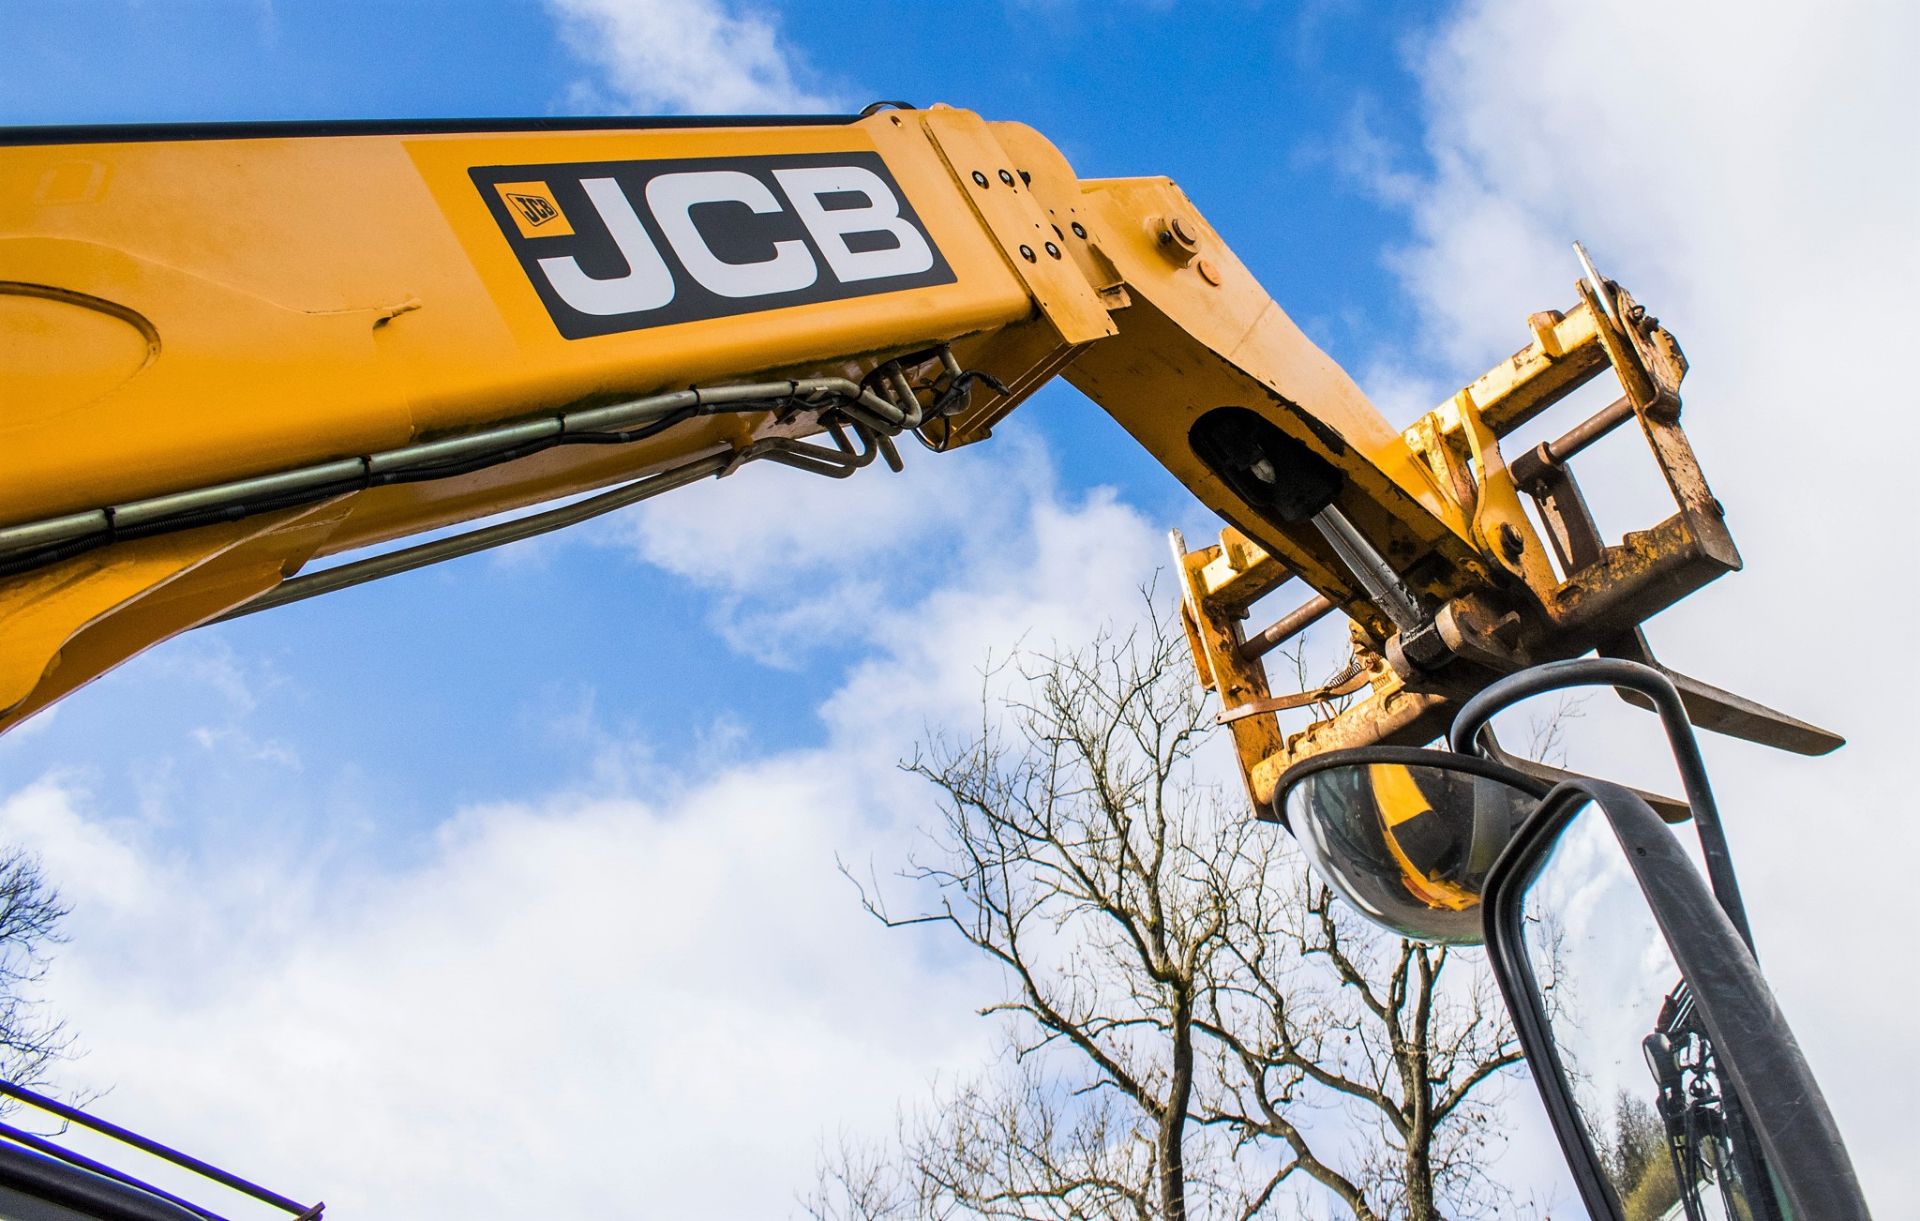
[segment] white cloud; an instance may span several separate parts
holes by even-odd
[[[726,114],[822,113],[836,109],[835,100],[801,83],[812,74],[780,36],[774,16],[720,0],[547,0],[569,47],[596,70],[596,80],[575,86],[576,102],[590,108],[625,107],[641,113],[661,111]]]
[[[862,664],[826,705],[825,714],[840,735],[856,739],[884,734],[886,727],[977,723],[984,667],[1019,646],[1043,653],[1056,646],[1082,647],[1105,617],[1124,624],[1142,613],[1141,589],[1165,553],[1158,531],[1107,492],[1095,492],[1083,505],[1037,502],[1027,530],[998,536],[977,570],[984,579],[945,584],[917,606],[895,608],[879,624],[880,653]],[[1163,582],[1155,593],[1163,606],[1178,596]]]
[[[738,653],[771,664],[795,669],[822,648],[871,643],[889,631],[889,619],[966,570],[1002,573],[996,582],[1035,597],[1046,582],[1034,580],[1033,559],[1009,542],[1043,528],[1054,481],[1047,456],[1016,427],[989,445],[934,457],[907,443],[904,474],[871,467],[846,480],[829,480],[765,462],[728,480],[704,482],[608,522],[598,536],[714,594],[713,625]]]
[[[217,695],[226,709],[235,714],[246,714],[257,707],[262,690],[276,687],[280,681],[270,665],[258,659],[241,660],[229,645],[210,638],[187,636],[178,645],[158,655],[153,666],[157,676],[206,689]]]
[[[226,753],[248,761],[272,764],[297,772],[302,768],[297,751],[285,743],[277,740],[258,740],[243,730],[230,726],[196,726],[190,733],[192,740],[205,750]]]
[[[643,504],[632,516],[619,519],[619,538],[633,545],[644,559],[714,591],[736,594],[879,571],[941,538],[949,555],[993,534],[1021,504],[991,495],[991,488],[1011,477],[1031,487],[1047,477],[1045,457],[1016,437],[936,458],[905,440],[903,473],[895,474],[876,464],[844,480],[828,479],[768,463],[757,464],[726,480],[710,480]]]
[[[0,808],[0,823],[9,841],[25,844],[41,859],[49,879],[69,902],[120,911],[140,908],[152,901],[146,864],[125,842],[124,829],[109,821],[83,819],[73,806],[76,789],[71,777],[50,776],[8,796]]]
[[[364,844],[307,846],[296,861],[271,841],[186,855],[151,822],[117,819],[56,777],[0,803],[0,838],[39,850],[78,906],[48,986],[54,1010],[70,1020],[90,1052],[62,1074],[67,1087],[114,1086],[101,1111],[342,1212],[402,1216],[585,1216],[617,1197],[632,1216],[781,1216],[810,1179],[818,1140],[838,1129],[882,1133],[900,1101],[983,1061],[994,1032],[972,1012],[994,984],[937,939],[884,930],[864,915],[834,860],[886,870],[917,838],[930,795],[895,767],[930,718],[977,710],[981,660],[1024,633],[1038,643],[1086,637],[1104,617],[1137,612],[1136,586],[1160,559],[1157,531],[1106,495],[1064,503],[1036,450],[969,459],[970,509],[997,524],[991,546],[954,546],[934,593],[890,588],[847,627],[868,658],[827,702],[828,743],[819,749],[747,754],[718,726],[709,771],[668,776],[654,760],[613,769],[603,791],[450,812],[422,861],[371,868]],[[873,500],[923,535],[944,536],[957,511],[914,512],[879,483]],[[566,726],[597,752],[622,749],[585,700]],[[855,568],[900,545],[881,533],[863,551],[821,553],[828,572]],[[751,531],[715,530],[703,555],[759,546]],[[788,586],[777,564],[764,589],[737,575],[729,587],[748,599]],[[208,735],[206,752],[253,749],[238,736]]]
[[[1527,312],[1571,303],[1575,267],[1564,243],[1576,236],[1680,336],[1694,365],[1688,383],[1688,427],[1750,565],[1661,618],[1652,631],[1670,663],[1847,731],[1853,742],[1830,760],[1804,761],[1722,742],[1711,747],[1764,959],[1847,1135],[1871,1195],[1884,1210],[1920,1193],[1905,1100],[1920,1078],[1911,1050],[1910,875],[1920,836],[1898,801],[1913,719],[1906,699],[1920,671],[1899,629],[1916,589],[1906,448],[1914,389],[1903,337],[1920,325],[1912,285],[1920,275],[1920,161],[1913,154],[1910,50],[1920,44],[1920,7],[1858,0],[1806,8],[1679,3],[1608,8],[1484,0],[1448,22],[1423,61],[1433,177],[1410,196],[1419,239],[1397,262],[1423,311],[1434,357],[1463,379],[1519,346]],[[1600,456],[1590,489],[1612,528],[1650,524],[1656,507],[1605,492],[1628,484],[1625,461]]]

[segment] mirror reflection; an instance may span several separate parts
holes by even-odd
[[[1522,931],[1526,956],[1582,1127],[1627,1221],[1778,1221],[1783,1216],[1761,1168],[1729,1082],[1720,1073],[1711,1042],[1664,937],[1603,813],[1591,805],[1575,816],[1540,862],[1522,898]]]
[[[1449,760],[1447,766],[1371,761],[1315,768],[1288,785],[1283,796],[1284,813],[1297,841],[1325,880],[1364,914],[1404,936],[1428,942],[1477,943],[1483,939],[1481,895],[1488,870],[1537,801],[1537,796],[1489,776],[1472,773]]]

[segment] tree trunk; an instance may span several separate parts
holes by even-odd
[[[1433,1083],[1431,1077],[1431,1022],[1437,973],[1425,946],[1420,946],[1410,958],[1413,966],[1411,1028],[1409,1041],[1403,1050],[1402,1077],[1411,1111],[1404,1161],[1406,1205],[1408,1221],[1441,1221],[1434,1199],[1432,1144],[1435,1136]]]
[[[1192,1022],[1192,998],[1183,992],[1174,998],[1170,1014],[1173,1039],[1171,1076],[1165,1105],[1160,1114],[1156,1137],[1162,1217],[1169,1221],[1187,1221],[1184,1167],[1184,1136],[1193,1083],[1194,1061]]]
[[[1419,1131],[1408,1141],[1408,1149],[1404,1159],[1407,1215],[1409,1221],[1444,1221],[1436,1207],[1433,1189],[1433,1174],[1430,1149],[1433,1134],[1429,1131]]]

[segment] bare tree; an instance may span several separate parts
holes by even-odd
[[[929,852],[899,872],[925,905],[896,915],[871,879],[860,890],[870,912],[890,925],[941,927],[1003,968],[1008,994],[981,1011],[1008,1017],[1009,1057],[1000,1072],[946,1093],[918,1119],[904,1120],[888,1157],[866,1154],[863,1173],[827,1173],[807,1206],[815,1217],[979,1216],[1026,1218],[1260,1216],[1286,1208],[1295,1177],[1315,1182],[1359,1219],[1483,1214],[1506,1198],[1478,1167],[1493,1132],[1489,1090],[1521,1056],[1491,981],[1461,953],[1398,941],[1352,919],[1309,877],[1282,829],[1250,820],[1241,801],[1199,775],[1197,755],[1212,737],[1213,717],[1194,684],[1178,624],[1157,612],[1129,635],[1105,634],[1081,652],[1021,659],[1026,697],[985,702],[979,732],[958,743],[936,737],[906,766],[934,786],[942,816]],[[866,1194],[867,1211],[844,1207],[855,1181]]]
[[[815,1188],[805,1201],[808,1215],[823,1221],[893,1221],[897,1218],[982,1217],[1088,1219],[1159,1217],[1150,1125],[1140,1123],[1140,1113],[1109,1096],[1084,1092],[1084,1082],[1050,1076],[1035,1056],[1022,1054],[1016,1045],[1008,1056],[978,1078],[940,1094],[938,1106],[903,1119],[891,1147],[842,1141],[821,1162]]]
[[[21,849],[0,849],[0,1078],[23,1084],[39,1084],[50,1061],[66,1053],[72,1043],[61,1021],[48,1017],[32,991],[44,978],[50,948],[63,940],[58,927],[70,910],[44,876],[37,858]]]
[[[1461,1216],[1497,1209],[1507,1194],[1481,1170],[1491,1119],[1485,1084],[1523,1058],[1492,980],[1475,966],[1462,976],[1460,951],[1391,938],[1352,916],[1324,885],[1297,866],[1280,883],[1243,892],[1227,970],[1208,998],[1214,1004],[1205,1027],[1220,1055],[1220,1096],[1201,1121],[1230,1129],[1242,1146],[1275,1141],[1290,1153],[1275,1174],[1304,1173],[1317,1181],[1363,1221],[1392,1216],[1425,1221],[1440,1218],[1445,1201]],[[1293,1111],[1331,1107],[1375,1138],[1350,1164],[1336,1165],[1319,1151],[1324,1135],[1306,1130]]]
[[[805,1201],[809,1216],[819,1221],[907,1221],[920,1215],[914,1211],[914,1184],[905,1166],[885,1149],[857,1142],[842,1131],[836,1147],[822,1150],[814,1189]]]

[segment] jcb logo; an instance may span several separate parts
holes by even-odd
[[[475,168],[471,174],[560,332],[569,339],[953,282],[954,276],[876,154],[852,153]]]
[[[531,195],[516,193],[508,193],[505,198],[519,211],[522,219],[529,225],[536,227],[554,219],[559,215],[557,208],[553,201],[543,195]]]

